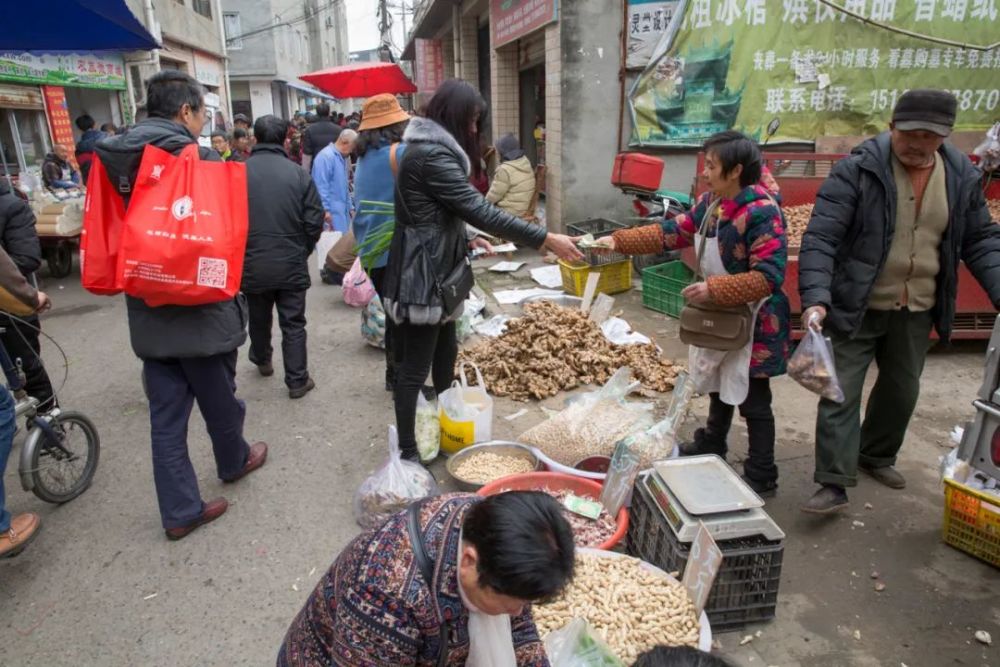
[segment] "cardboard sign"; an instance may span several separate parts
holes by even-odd
[[[703,522],[699,521],[698,531],[691,546],[691,551],[683,574],[682,583],[687,591],[694,605],[696,614],[700,615],[704,608],[722,562],[722,553],[712,536]]]

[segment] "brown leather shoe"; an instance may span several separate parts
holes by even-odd
[[[274,372],[273,366],[271,362],[261,364],[257,364],[258,371],[261,376],[268,377],[273,376]]]
[[[267,458],[268,446],[265,442],[256,442],[250,448],[250,452],[246,463],[238,475],[230,479],[223,480],[224,483],[232,483],[241,479],[251,472],[263,466]]]
[[[3,532],[0,536],[0,558],[6,558],[18,556],[37,534],[40,527],[40,517],[31,511],[13,516],[9,530]]]
[[[228,508],[228,503],[225,498],[219,497],[205,503],[201,516],[195,521],[187,526],[164,529],[168,539],[174,541],[182,539],[199,527],[215,520],[225,513]]]

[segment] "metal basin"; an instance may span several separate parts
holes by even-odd
[[[446,464],[446,469],[461,489],[474,492],[479,490],[484,484],[461,478],[456,473],[457,467],[465,460],[476,453],[489,452],[500,455],[514,456],[528,460],[532,465],[534,471],[543,470],[542,463],[531,448],[519,443],[508,441],[490,441],[471,446],[463,449],[450,456]]]
[[[529,297],[519,302],[522,309],[528,303],[540,301],[549,301],[561,306],[573,309],[579,310],[583,302],[582,298],[566,294],[554,296],[539,296]]]

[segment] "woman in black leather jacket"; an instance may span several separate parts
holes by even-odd
[[[399,169],[395,199],[396,227],[385,272],[383,300],[387,315],[398,324],[401,361],[395,391],[395,409],[401,449],[405,458],[418,460],[414,428],[417,396],[430,372],[435,390],[441,394],[453,381],[457,346],[455,323],[462,313],[462,304],[449,308],[456,300],[455,294],[444,295],[450,278],[463,272],[471,246],[493,250],[483,238],[469,242],[465,222],[494,236],[554,253],[565,260],[583,259],[570,236],[546,232],[493,206],[469,183],[470,165],[480,159],[476,129],[483,103],[477,91],[465,81],[451,80],[444,82],[427,106],[426,118],[413,117],[404,135],[407,148]],[[468,295],[469,281],[459,281],[462,285],[459,300]]]

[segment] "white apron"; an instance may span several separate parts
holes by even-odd
[[[743,348],[731,351],[721,351],[689,346],[689,375],[693,382],[696,391],[703,394],[718,392],[722,401],[728,405],[739,406],[745,401],[749,390],[749,372],[753,343],[753,335],[750,340]],[[706,239],[700,269],[705,279],[711,276],[728,274],[722,260],[717,233],[715,237]],[[751,331],[755,331],[756,320],[758,312],[765,298],[751,305],[752,310]],[[707,225],[703,223],[701,232],[694,236],[694,247],[699,248]]]

